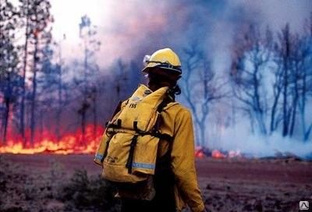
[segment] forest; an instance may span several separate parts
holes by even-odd
[[[109,41],[102,40],[99,35],[100,31],[88,15],[83,15],[77,22],[79,33],[78,53],[69,57],[65,55],[62,43],[66,41],[66,35],[61,39],[55,39],[52,34],[54,21],[50,0],[21,0],[17,3],[13,3],[9,0],[1,0],[0,11],[0,147],[17,143],[25,147],[32,147],[37,142],[48,140],[58,143],[72,138],[73,145],[84,147],[100,137],[107,121],[119,100],[125,100],[140,83],[144,83],[144,77],[140,72],[143,66],[142,61],[144,54],[150,54],[160,46],[171,44],[151,42],[146,50],[141,47],[131,60],[125,60],[117,54],[113,63],[104,67],[100,61],[106,59],[101,50]],[[311,142],[312,119],[311,113],[312,83],[312,14],[306,17],[299,32],[292,29],[289,23],[285,22],[283,26],[277,29],[252,20],[245,20],[241,22],[236,33],[232,33],[232,42],[228,49],[227,60],[222,70],[217,70],[215,63],[216,55],[203,40],[209,33],[202,33],[196,38],[196,31],[186,36],[187,43],[173,42],[173,47],[179,55],[182,63],[183,76],[179,83],[183,93],[177,98],[191,110],[196,131],[196,145],[209,147],[214,140],[222,139],[223,132],[243,124],[249,134],[266,137],[275,135],[305,142]],[[200,24],[204,20],[196,18],[192,19]]]

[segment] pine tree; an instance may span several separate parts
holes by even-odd
[[[0,98],[1,102],[0,109],[2,121],[1,132],[1,138],[3,142],[6,142],[9,127],[10,125],[12,129],[12,120],[11,115],[13,118],[13,114],[12,108],[16,105],[18,97],[20,90],[20,78],[18,74],[18,48],[14,45],[15,37],[15,27],[18,21],[17,8],[12,4],[6,0],[0,5]]]
[[[37,77],[42,65],[42,59],[44,55],[43,50],[47,44],[51,42],[51,32],[50,24],[52,21],[52,17],[50,14],[50,8],[51,6],[49,0],[20,0],[21,4],[20,10],[22,15],[25,20],[24,24],[25,32],[24,57],[23,71],[22,75],[24,80],[23,81],[23,89],[21,105],[21,120],[20,122],[22,135],[24,135],[24,131],[25,123],[24,121],[26,89],[25,84],[27,80],[26,78],[27,72],[31,73],[30,83],[32,87],[29,100],[30,106],[30,140],[32,144],[34,142],[36,125],[36,117],[37,113],[36,109],[37,105]]]

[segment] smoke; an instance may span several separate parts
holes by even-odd
[[[96,55],[98,63],[104,70],[112,65],[116,60],[121,59],[125,62],[134,61],[142,61],[144,55],[152,53],[159,48],[171,47],[183,58],[183,49],[196,41],[207,52],[212,59],[212,68],[218,73],[223,73],[229,69],[230,62],[230,49],[236,35],[240,32],[242,26],[249,23],[256,23],[264,27],[269,26],[276,34],[288,22],[292,31],[298,32],[302,31],[304,19],[309,18],[312,6],[312,1],[308,0],[237,0],[233,1],[217,0],[204,1],[196,0],[157,1],[149,0],[144,1],[136,0],[126,1],[102,0],[69,0],[63,1],[51,0],[52,10],[55,18],[54,33],[55,37],[62,41],[64,57],[69,60],[81,56],[83,52],[79,41],[78,25],[82,16],[86,14],[91,18],[91,23],[97,26],[97,37],[102,43],[100,51]],[[212,140],[211,147],[227,150],[235,150],[261,156],[274,156],[278,151],[285,152],[291,152],[298,155],[307,155],[312,148],[311,142],[305,144],[295,140],[288,140],[273,134],[268,138],[250,135],[250,131],[246,131],[248,124],[242,122],[234,128],[224,130],[218,139]]]
[[[308,0],[297,1],[293,0],[282,1],[276,0],[262,0],[250,1],[246,0],[228,1],[221,0],[199,1],[181,0],[183,1],[154,1],[150,0],[144,1],[135,0],[129,1],[116,1],[84,0],[78,1],[70,0],[63,2],[55,0],[51,2],[52,6],[52,12],[55,18],[54,31],[55,36],[60,40],[65,33],[66,39],[64,44],[67,56],[72,55],[77,55],[79,39],[78,26],[81,17],[86,14],[90,17],[93,24],[97,26],[98,32],[98,39],[102,42],[101,50],[98,54],[98,62],[103,66],[108,66],[118,58],[122,58],[126,61],[135,60],[142,60],[137,58],[163,47],[168,46],[175,48],[178,52],[194,40],[200,42],[205,49],[213,53],[222,66],[223,62],[221,58],[226,57],[225,53],[231,44],[234,33],[239,33],[238,30],[241,24],[248,22],[257,22],[271,27],[278,30],[288,22],[295,30],[300,30],[303,24],[303,18],[308,18],[312,2]]]
[[[301,30],[303,25],[304,19],[309,18],[310,12],[311,14],[312,2],[308,0],[304,0],[299,2],[295,0],[280,1],[278,0],[273,0],[271,1],[252,1],[251,7],[256,8],[259,12],[259,14],[264,25],[269,25],[272,29],[276,30],[280,30],[281,26],[285,26],[286,22],[289,22],[291,29],[297,32],[303,31]],[[248,1],[244,0],[241,0],[242,3],[247,4]]]
[[[228,151],[232,150],[240,152],[253,157],[263,157],[286,156],[295,156],[303,158],[311,157],[312,142],[304,142],[299,139],[289,138],[285,138],[280,135],[276,133],[268,137],[264,137],[260,135],[256,135],[252,134],[248,130],[248,123],[241,122],[234,127],[225,130],[218,141],[211,144],[212,148]]]

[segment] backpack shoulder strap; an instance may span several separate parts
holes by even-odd
[[[159,105],[157,109],[157,110],[160,114],[166,106],[171,102],[174,102],[173,98],[172,100],[167,94],[164,99]]]
[[[159,113],[159,115],[156,121],[156,123],[152,132],[152,135],[161,139],[162,140],[167,140],[170,144],[173,139],[173,137],[167,134],[161,133],[160,134],[159,130],[163,121],[163,119],[161,115],[161,113],[168,104],[174,101],[168,96],[166,96],[162,102],[160,104],[157,109],[157,110]]]

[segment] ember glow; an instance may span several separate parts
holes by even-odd
[[[217,158],[225,158],[226,156],[226,155],[222,153],[218,150],[213,150],[212,153],[212,157]]]
[[[89,124],[86,128],[84,136],[80,129],[73,133],[69,133],[65,135],[58,141],[55,136],[48,132],[44,132],[43,140],[37,140],[32,144],[29,142],[23,142],[21,139],[17,140],[11,138],[7,140],[6,145],[0,144],[0,153],[25,154],[51,153],[52,154],[89,154],[94,153],[97,147],[100,138],[104,130],[102,127],[96,127],[96,131],[94,131],[94,126]]]
[[[216,159],[231,158],[242,158],[243,156],[240,151],[241,150],[235,150],[237,151],[232,150],[228,151],[223,151],[216,149],[210,149],[206,147],[202,147],[198,146],[195,149],[195,157],[200,159],[202,158],[211,157]]]

